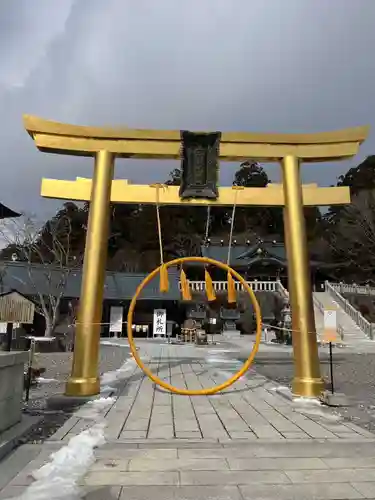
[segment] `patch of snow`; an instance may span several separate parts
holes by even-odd
[[[305,406],[309,407],[314,406],[320,406],[323,404],[322,403],[319,399],[315,398],[299,397],[294,397],[292,401],[298,405],[302,407]]]
[[[119,369],[103,373],[100,378],[101,382],[104,386],[108,385],[122,379],[127,374],[128,374],[134,370],[136,366],[136,362],[133,358],[129,358]]]
[[[312,416],[316,416],[324,420],[331,421],[337,421],[342,420],[340,416],[336,414],[332,414],[329,410],[327,411],[316,407],[324,407],[323,403],[319,399],[311,398],[297,397],[299,398],[293,398],[293,403],[295,403],[294,411],[305,415]]]
[[[232,364],[236,367],[239,363],[237,361],[229,359],[216,357],[218,358],[208,356],[207,358],[206,356],[206,360],[208,363],[219,364]]]
[[[208,354],[215,354],[226,353],[237,352],[232,350],[218,349],[210,349],[208,352]]]
[[[227,379],[231,378],[234,374],[233,372],[226,371],[222,370],[218,370],[213,373],[214,376],[217,375]],[[243,381],[247,381],[247,379],[244,375],[237,380]]]
[[[59,380],[52,378],[48,378],[38,377],[34,380],[39,384],[46,384],[50,383],[59,382]]]
[[[106,408],[112,404],[116,401],[116,398],[112,397],[100,397],[100,398],[87,402],[84,406],[95,408],[98,412],[99,411],[104,408]]]
[[[96,399],[85,404],[75,415],[92,421],[92,426],[70,439],[67,445],[50,455],[50,461],[31,474],[35,480],[17,500],[78,500],[82,498],[82,492],[78,483],[95,461],[94,448],[104,445],[106,423],[102,418],[103,414],[117,399],[110,397]]]
[[[79,418],[87,419],[92,420],[98,420],[102,415],[108,411],[109,407],[115,403],[116,399],[115,397],[101,397],[88,402],[79,409],[74,415]]]
[[[117,381],[122,380],[136,369],[137,365],[135,358],[131,357],[124,362],[124,363],[119,369],[103,373],[100,378],[102,387],[101,391],[107,391],[109,386]],[[145,356],[141,356],[141,361],[146,361],[149,359]]]
[[[128,343],[125,342],[121,343],[117,341],[106,340],[102,340],[101,342],[100,340],[100,344],[106,346],[124,347],[129,348],[129,347]]]
[[[268,341],[261,341],[261,344],[264,346],[272,346],[278,349],[284,349],[288,348],[290,350],[292,349],[292,345],[270,341],[266,340]]]
[[[296,411],[300,412],[299,413],[312,416],[316,416],[320,418],[321,419],[332,422],[336,422],[342,420],[342,419],[339,415],[330,413],[329,412],[325,412],[319,409],[308,408],[304,408]]]
[[[108,385],[106,385],[101,388],[101,393],[108,392],[112,392],[116,391],[116,388],[114,388]]]
[[[268,390],[276,392],[280,394],[284,394],[291,395],[291,390],[289,387],[283,386],[277,386],[273,387],[270,387]]]
[[[52,342],[57,338],[55,337],[44,337],[30,336],[26,336],[27,339],[32,340],[35,342]]]
[[[32,473],[31,475],[35,480],[17,500],[78,500],[82,497],[78,482],[84,476],[91,465],[95,462],[94,449],[99,446],[105,444],[105,426],[104,422],[94,423],[92,427],[71,438],[67,445],[56,452],[50,455],[51,461]]]
[[[49,462],[31,474],[35,481],[26,489],[24,493],[15,500],[78,500],[82,498],[82,492],[79,486],[80,479],[87,473],[89,468],[95,461],[94,449],[105,444],[105,431],[106,425],[103,416],[115,402],[118,398],[112,397],[101,397],[87,403],[76,412],[74,416],[93,422],[90,427],[69,440],[68,444],[56,452],[51,454]],[[130,358],[117,370],[105,373],[101,376],[102,390],[108,390],[112,389],[108,384],[122,378],[134,370],[136,363],[134,359]],[[55,379],[43,379],[45,383]]]

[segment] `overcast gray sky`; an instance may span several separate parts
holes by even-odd
[[[73,179],[77,176],[92,176],[92,161],[85,159],[39,153],[22,127],[22,114],[26,113],[68,123],[95,125],[126,125],[130,127],[253,131],[260,132],[309,132],[331,130],[366,124],[374,126],[375,106],[375,0],[54,0],[3,0],[0,4],[0,123],[1,201],[14,209],[46,215],[55,205],[39,196],[41,177]],[[116,176],[144,183],[165,180],[174,162],[138,161],[117,162]],[[375,152],[375,132],[373,131],[355,160],[334,165],[310,165],[303,168],[304,181],[329,185],[352,164]],[[221,184],[230,184],[236,165],[222,163]],[[279,168],[275,166],[267,169],[272,180],[279,180]]]

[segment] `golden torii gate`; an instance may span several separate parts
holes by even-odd
[[[66,388],[66,395],[87,396],[98,394],[100,390],[98,371],[98,360],[102,307],[110,213],[110,203],[155,203],[155,189],[146,185],[134,185],[125,180],[113,180],[114,164],[115,157],[157,159],[180,159],[181,138],[180,131],[117,129],[77,126],[49,121],[36,117],[24,115],[24,126],[42,152],[94,157],[95,163],[93,180],[78,179],[74,181],[43,179],[41,196],[53,198],[90,201],[90,207],[79,312],[76,335],[72,373]],[[319,188],[314,185],[302,186],[300,176],[300,161],[309,163],[345,159],[355,155],[368,133],[368,127],[359,127],[340,131],[310,134],[263,134],[226,132],[221,135],[219,159],[226,161],[244,161],[250,158],[265,162],[281,162],[284,185],[270,188],[247,188],[237,192],[236,204],[244,206],[284,206],[285,236],[293,321],[293,329],[298,332],[293,335],[294,365],[293,393],[309,397],[318,396],[323,389],[318,354],[311,286],[308,265],[308,255],[303,207],[351,203],[349,189],[345,187]],[[219,188],[217,200],[201,199],[182,200],[179,196],[179,187],[169,186],[167,190],[160,190],[160,205],[233,205],[233,188]]]

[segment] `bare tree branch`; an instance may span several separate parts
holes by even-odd
[[[375,191],[361,191],[353,197],[352,203],[342,208],[329,227],[328,240],[334,258],[338,258],[345,261],[350,265],[358,269],[358,275],[375,274]]]
[[[14,220],[4,220],[0,231],[0,235],[16,255],[16,260],[24,263],[28,278],[21,278],[15,275],[12,277],[21,283],[26,291],[32,290],[32,297],[36,305],[37,312],[44,316],[46,324],[45,335],[52,336],[59,319],[59,308],[61,300],[65,293],[67,282],[72,270],[81,266],[82,258],[77,251],[77,255],[72,255],[71,240],[72,230],[70,217],[64,216],[55,218],[43,225],[28,216],[24,216],[20,219]]]

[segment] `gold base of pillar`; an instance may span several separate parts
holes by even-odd
[[[90,396],[94,396],[100,393],[100,381],[99,377],[89,378],[82,378],[70,377],[66,385],[65,396],[79,396],[83,397]]]
[[[324,389],[324,383],[321,378],[295,377],[292,383],[292,393],[297,396],[314,398],[320,396]]]

